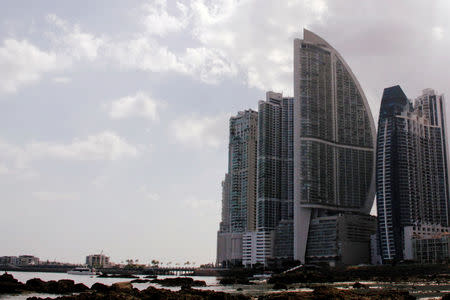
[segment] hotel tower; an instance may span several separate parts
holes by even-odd
[[[376,133],[374,123],[366,97],[357,79],[340,54],[327,42],[315,34],[305,29],[303,39],[294,39],[294,258],[304,263],[326,262],[332,265],[368,262],[370,234],[374,234],[375,218],[368,215],[373,204],[375,190],[375,141]]]

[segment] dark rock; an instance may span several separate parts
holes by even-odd
[[[5,293],[16,293],[21,291],[24,289],[24,285],[21,283],[10,274],[5,273],[4,274],[0,276],[0,294]]]
[[[194,280],[192,278],[188,277],[177,277],[175,278],[155,279],[151,280],[151,283],[157,283],[163,286],[184,286],[188,285],[191,286],[194,282]]]
[[[353,288],[355,289],[359,289],[363,288],[365,289],[369,288],[365,285],[359,282],[355,282],[353,285]]]
[[[117,291],[124,291],[128,292],[132,290],[133,290],[133,288],[131,282],[117,282],[119,283],[114,283],[111,287],[112,290]]]
[[[282,290],[282,289],[286,290],[288,289],[287,285],[283,284],[285,283],[280,283],[278,282],[274,284],[272,288],[272,289],[277,290]]]
[[[157,277],[157,275],[148,275],[143,278],[156,279]]]
[[[29,279],[25,284],[27,290],[31,291],[40,292],[45,292],[47,289],[47,283],[44,281],[38,278],[32,278],[34,279]]]
[[[129,282],[134,283],[146,283],[151,281],[148,279],[135,279]]]
[[[88,291],[89,289],[89,287],[88,287],[82,283],[78,283],[76,284],[75,284],[73,288],[73,292],[77,293],[82,292]]]
[[[206,282],[202,280],[195,280],[192,282],[192,286],[197,287],[203,287],[207,286]]]
[[[92,285],[91,290],[95,290],[94,291],[105,293],[103,292],[109,292],[111,289],[112,288],[108,286],[100,283],[96,283]]]

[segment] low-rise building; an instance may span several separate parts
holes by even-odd
[[[450,228],[435,224],[420,224],[422,225],[408,226],[404,227],[404,259],[411,260],[422,263],[436,263],[447,262],[450,258],[450,249],[449,245],[450,237]]]
[[[0,258],[0,265],[17,265],[18,263],[18,257],[14,256],[3,256],[1,257]]]
[[[111,266],[110,265],[110,258],[105,255],[101,254],[94,254],[92,255],[88,255],[86,258],[86,265],[93,267],[102,268]]]
[[[38,265],[39,263],[39,258],[31,255],[22,255],[18,257],[17,261],[17,265],[23,266],[32,265]]]

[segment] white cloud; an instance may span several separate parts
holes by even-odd
[[[46,52],[41,50],[32,44],[25,40],[20,41],[13,39],[5,39],[0,49],[0,92],[12,93],[17,91],[20,86],[32,83],[37,81],[41,78],[43,74],[61,69],[67,66],[70,62],[52,52]]]
[[[442,27],[436,26],[437,27],[433,27],[432,30],[433,37],[437,40],[442,40],[444,36],[444,31]]]
[[[106,131],[95,135],[91,135],[84,139],[76,138],[69,144],[42,142],[33,142],[27,145],[27,152],[34,158],[47,158],[45,157],[78,160],[115,160],[128,157],[136,157],[139,153],[138,149],[113,132]]]
[[[75,138],[71,143],[41,142],[32,142],[21,146],[10,143],[0,139],[0,175],[10,174],[25,177],[32,177],[36,175],[30,164],[35,160],[48,159],[63,159],[84,161],[101,160],[116,160],[130,157],[132,158],[138,156],[140,152],[140,148],[134,146],[113,132],[105,131],[95,135],[91,135],[83,139]]]
[[[226,144],[227,140],[227,128],[229,116],[225,114],[221,114],[216,116],[208,116],[204,117],[194,116],[184,116],[173,121],[172,122],[170,128],[171,134],[175,141],[189,147],[199,148],[206,147],[217,148]]]
[[[62,76],[60,77],[55,77],[53,78],[53,82],[58,83],[63,83],[61,84],[69,83],[71,80],[71,78]]]
[[[235,65],[227,60],[226,55],[220,51],[215,49],[210,49],[203,47],[199,48],[187,48],[185,53],[180,60],[186,66],[187,72],[198,78],[202,81],[208,83],[216,83],[226,77],[231,77],[237,74],[237,69]]]
[[[153,34],[160,36],[163,36],[168,33],[173,32],[177,32],[181,30],[186,27],[187,23],[187,8],[181,3],[177,1],[177,8],[181,16],[170,15],[167,10],[167,0],[153,0],[146,3],[142,7],[146,14],[143,19],[143,23],[146,28],[148,33]]]
[[[83,32],[79,24],[71,25],[66,21],[53,14],[49,14],[47,17],[47,21],[55,26],[60,31],[58,32],[49,33],[53,40],[60,49],[62,51],[69,56],[77,60],[86,59],[91,61],[96,59],[100,49],[105,43],[104,39],[87,32]]]
[[[136,38],[124,41],[120,41],[115,43],[110,43],[107,50],[108,56],[112,59],[113,63],[117,63],[121,66],[127,68],[144,70],[145,71],[159,72],[168,71],[185,72],[185,68],[174,53],[168,50],[168,48],[160,45],[154,39],[142,36]]]
[[[165,103],[154,99],[142,92],[137,92],[135,95],[127,96],[116,100],[111,103],[108,108],[109,112],[109,116],[114,119],[121,119],[129,117],[142,117],[150,119],[154,121],[159,119],[158,112],[159,109],[165,106]]]

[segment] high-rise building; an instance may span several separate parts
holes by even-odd
[[[257,232],[248,232],[244,237],[243,250],[244,254],[243,261],[244,265],[251,265],[256,263],[267,264],[268,259],[274,258],[293,259],[293,253],[293,124],[293,97],[283,97],[282,93],[266,92],[266,101],[260,101],[258,109],[258,137],[257,180]]]
[[[294,258],[304,262],[328,262],[332,264],[365,262],[370,243],[370,234],[374,234],[375,224],[368,216],[373,203],[375,190],[374,159],[376,131],[368,103],[360,84],[343,58],[331,45],[315,34],[305,29],[303,40],[294,39]],[[346,228],[350,231],[343,235],[338,232],[338,228]]]
[[[242,236],[244,232],[256,230],[256,199],[257,189],[256,185],[257,167],[257,146],[258,112],[251,110],[246,110],[238,113],[238,115],[230,118],[229,131],[229,145],[228,172],[222,184],[222,220],[218,234],[217,247],[217,263],[223,265],[234,264],[238,264],[242,262]]]
[[[427,245],[421,242],[414,243],[411,239],[428,239],[431,232],[434,240],[439,240],[443,234],[448,233],[449,219],[449,192],[447,146],[445,112],[443,95],[438,95],[431,89],[426,89],[412,104],[398,85],[384,89],[382,99],[378,126],[376,171],[377,189],[378,229],[381,256],[384,262],[406,259],[414,259],[414,254],[411,249],[413,244]]]

